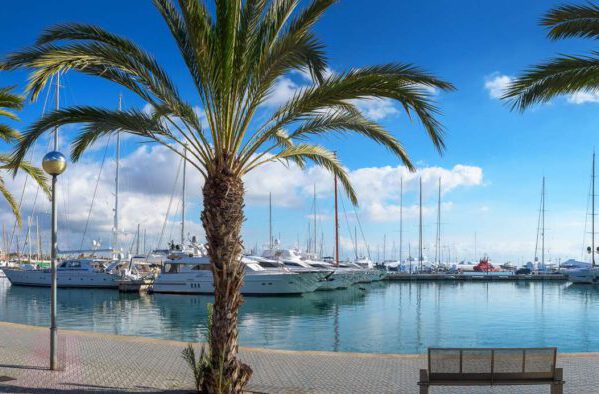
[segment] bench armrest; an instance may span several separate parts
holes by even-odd
[[[426,369],[420,369],[420,379],[419,384],[427,384],[429,383],[429,379],[428,370]]]
[[[561,368],[555,368],[554,381],[559,382],[563,382],[563,369]]]

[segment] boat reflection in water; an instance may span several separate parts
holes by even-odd
[[[100,289],[61,289],[58,293],[58,314],[60,327],[65,329],[86,330],[115,334],[154,337],[184,341],[202,341],[206,333],[208,304],[213,302],[213,295],[152,294],[146,295],[123,293]],[[361,307],[370,290],[376,290],[381,284],[368,285],[368,290],[356,286],[349,289],[320,293],[311,293],[295,297],[247,297],[241,307],[239,322],[241,344],[245,346],[261,346],[288,347],[299,341],[308,344],[314,330],[333,333],[334,309]],[[49,325],[49,291],[43,288],[12,286],[3,278],[0,282],[0,321],[6,321],[43,326]],[[322,349],[332,350],[332,340],[322,344]],[[290,341],[289,336],[296,338]]]
[[[484,282],[467,281],[463,282],[387,282],[352,286],[344,291],[316,292],[294,297],[246,297],[239,316],[240,345],[286,349],[386,353],[423,353],[429,347],[531,347],[558,346],[562,352],[599,351],[599,313],[599,288],[592,286],[571,286],[561,282]],[[185,341],[204,340],[207,321],[207,305],[213,301],[212,295],[124,294],[109,290],[93,289],[58,289],[58,312],[59,328],[88,330],[123,335],[133,335]],[[48,326],[50,292],[45,288],[12,287],[7,279],[0,279],[0,321]]]

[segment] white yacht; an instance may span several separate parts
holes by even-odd
[[[356,283],[355,279],[356,275],[352,272],[339,268],[328,262],[315,260],[307,258],[312,256],[303,256],[298,249],[268,249],[263,252],[263,257],[275,260],[281,261],[287,268],[294,269],[304,268],[322,270],[333,273],[328,276],[326,281],[321,281],[320,285],[316,290],[326,290],[343,289],[348,287],[354,283]]]
[[[314,291],[320,285],[319,281],[321,274],[316,272],[312,273],[302,273],[285,270],[268,270],[261,267],[256,261],[243,257],[242,262],[245,269],[244,282],[240,292],[245,295],[287,295],[300,294]],[[152,288],[153,292],[160,293],[209,294],[214,292],[213,278],[209,258],[205,256],[180,256],[180,258],[165,261],[161,272],[155,280]]]
[[[599,284],[599,267],[591,267],[591,268],[572,270],[568,271],[567,274],[568,280],[575,284],[592,284],[596,285]]]
[[[372,269],[374,268],[374,264],[370,258],[362,256],[363,257],[358,257],[354,262],[354,263],[363,268],[368,269]]]
[[[118,288],[119,275],[108,273],[105,268],[104,261],[92,259],[75,259],[60,262],[57,267],[57,286],[65,288]],[[51,283],[51,269],[35,269],[35,267],[26,267],[30,269],[16,268],[4,268],[3,271],[12,285],[35,286],[50,287]]]

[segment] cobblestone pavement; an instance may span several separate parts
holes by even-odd
[[[129,392],[184,393],[190,392],[193,384],[192,377],[180,355],[186,343],[171,341],[74,331],[60,331],[60,371],[52,372],[47,369],[49,341],[49,329],[9,323],[0,323],[0,376],[15,379],[0,383],[0,392],[39,393],[118,393]],[[262,393],[417,393],[418,370],[426,365],[424,356],[287,351],[243,348],[240,356],[256,371],[247,389]],[[560,354],[559,365],[565,369],[566,393],[599,393],[599,353]],[[433,388],[430,393],[549,393],[549,386],[519,386],[469,389],[461,388]]]

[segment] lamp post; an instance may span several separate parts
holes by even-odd
[[[51,197],[52,214],[51,225],[51,295],[50,338],[50,370],[55,370],[58,368],[57,351],[57,332],[56,317],[57,295],[57,273],[56,269],[57,261],[57,223],[56,200],[56,188],[57,176],[64,172],[67,166],[67,162],[65,156],[61,153],[57,151],[51,151],[45,155],[42,161],[42,166],[45,172],[52,176]]]

